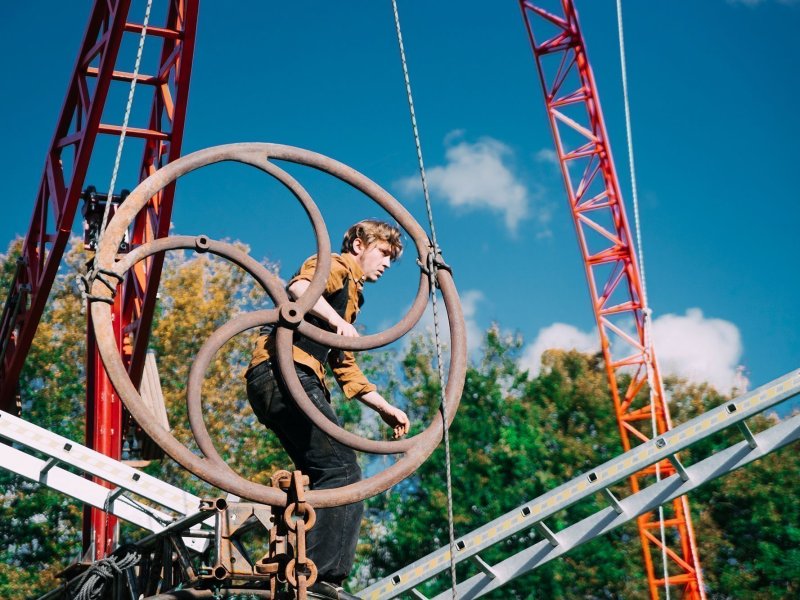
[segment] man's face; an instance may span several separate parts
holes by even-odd
[[[364,273],[365,281],[376,282],[381,276],[391,265],[391,247],[389,243],[385,241],[378,241],[368,246],[360,239],[356,239],[353,244],[353,252]]]

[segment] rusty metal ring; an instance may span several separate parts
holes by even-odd
[[[296,559],[292,558],[286,565],[285,573],[287,582],[294,588],[297,588],[297,577],[295,573],[296,567]],[[308,559],[306,565],[310,573],[306,578],[306,585],[309,586],[313,585],[316,581],[318,574],[318,570],[314,562]]]
[[[295,509],[296,503],[292,503],[287,505],[284,512],[284,519],[287,526],[291,531],[296,531],[297,526],[293,518],[295,514]],[[316,522],[316,512],[312,506],[309,506],[303,518],[306,530],[308,530],[312,528]]]
[[[326,171],[348,182],[354,178],[361,178],[357,187],[372,197],[376,189],[397,206],[403,215],[392,214],[416,242],[419,256],[426,257],[428,250],[426,238],[418,224],[391,196],[362,175],[336,161],[301,149],[270,144],[233,144],[199,151],[171,163],[142,182],[119,209],[106,231],[96,257],[99,268],[112,269],[117,247],[132,220],[152,196],[182,175],[208,164],[228,160],[251,164],[280,179],[298,197],[315,227],[319,263],[309,288],[298,302],[302,309],[312,305],[321,294],[329,265],[330,245],[318,209],[300,186],[285,173],[270,163],[265,156],[301,163]],[[282,491],[245,480],[228,469],[223,473],[219,473],[219,462],[200,458],[192,453],[175,439],[170,432],[153,421],[129,378],[118,354],[111,327],[110,307],[102,302],[94,302],[91,307],[99,350],[112,382],[134,418],[143,426],[152,439],[185,468],[218,487],[263,503],[281,505],[286,504],[286,495]],[[442,419],[434,419],[434,423],[420,437],[419,442],[391,467],[373,477],[338,489],[309,491],[307,499],[310,505],[317,507],[334,506],[358,501],[381,492],[411,474],[436,447],[443,431]],[[450,322],[452,356],[446,392],[449,407],[448,424],[454,416],[463,387],[466,365],[466,343],[461,308],[449,273],[441,271],[439,279]],[[361,338],[362,342],[409,328],[417,321],[407,315],[405,320],[382,334]],[[111,293],[95,282],[91,292],[102,298],[109,297]],[[250,318],[264,320],[265,314],[254,317]],[[418,312],[412,307],[410,314]],[[427,287],[424,298],[427,303]]]

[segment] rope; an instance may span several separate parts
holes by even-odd
[[[392,0],[394,18],[413,132],[426,208],[431,235],[432,248],[429,257],[428,273],[430,284],[434,326],[434,333],[437,357],[437,366],[440,383],[441,405],[443,424],[443,436],[445,452],[448,527],[450,554],[450,569],[453,599],[457,598],[457,581],[456,574],[453,502],[450,445],[445,388],[436,289],[438,267],[437,260],[440,252],[438,243],[425,171],[419,132],[415,112],[409,75],[396,0]]]
[[[138,564],[141,558],[140,552],[134,546],[125,546],[110,556],[96,562],[82,575],[77,584],[78,588],[74,595],[75,600],[100,600],[107,597],[106,591],[110,592],[109,585],[126,570]]]
[[[127,103],[120,135],[110,183],[98,240],[98,247],[105,231],[109,214],[117,178],[127,131],[138,76],[143,52],[143,48],[150,16],[153,0],[148,0],[138,47],[134,70],[128,96]]]
[[[652,315],[647,296],[646,278],[637,185],[635,167],[627,76],[627,70],[621,0],[616,0],[618,32],[627,142],[629,164],[634,212],[635,227],[642,295],[641,301],[643,313],[643,325],[647,375],[650,393],[650,401],[652,436],[656,437],[658,433],[655,406],[655,381],[652,364],[651,319]],[[666,537],[663,506],[659,506],[658,512],[659,517],[664,585],[666,600],[670,600],[669,577],[666,546]],[[661,481],[661,471],[660,464],[656,462],[656,480]]]

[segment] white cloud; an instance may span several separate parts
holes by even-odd
[[[539,162],[553,165],[558,166],[559,162],[557,154],[554,150],[547,148],[543,148],[538,151],[535,155],[535,160]]]
[[[742,373],[742,367],[739,362],[744,351],[740,333],[735,324],[725,320],[705,317],[699,308],[691,308],[683,315],[666,314],[653,320],[652,330],[653,341],[662,375],[675,375],[693,382],[707,382],[725,394],[735,387],[741,390],[747,389],[749,383]],[[556,323],[541,330],[534,341],[526,347],[520,360],[520,366],[535,376],[541,371],[541,356],[546,349],[576,349],[583,352],[595,352],[599,350],[599,340],[596,329],[590,332],[585,332],[565,323]]]
[[[549,349],[560,349],[569,350],[574,349],[586,353],[599,351],[599,340],[596,330],[586,333],[571,325],[563,323],[555,323],[540,330],[535,340],[525,348],[519,362],[520,367],[529,371],[532,376],[538,375],[541,370],[541,359],[544,352]]]
[[[743,352],[743,347],[740,333],[735,324],[725,320],[705,317],[699,308],[691,308],[683,315],[666,314],[654,320],[652,330],[653,342],[662,372],[674,374],[692,381],[699,382],[706,381],[721,392],[726,393],[735,387],[741,390],[747,389],[748,381],[744,376],[739,362]]]
[[[457,130],[448,134],[445,139],[447,164],[428,169],[426,173],[430,191],[443,199],[455,208],[467,210],[486,209],[501,215],[509,232],[515,234],[520,221],[529,215],[530,192],[514,173],[511,164],[515,155],[509,146],[493,138],[485,137],[474,143],[462,140],[463,131]],[[401,190],[407,193],[420,193],[421,183],[418,176],[411,176],[398,181]]]

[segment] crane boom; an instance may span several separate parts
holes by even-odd
[[[671,429],[669,413],[655,355],[647,337],[647,313],[638,266],[595,82],[573,0],[560,0],[548,12],[541,1],[519,0],[545,97],[547,111],[583,260],[622,443],[625,452]],[[680,585],[685,599],[705,599],[700,563],[686,496],[672,500],[670,517],[662,521],[652,512],[640,516],[637,521],[651,599],[657,600],[662,589]],[[676,469],[666,460],[635,474],[629,480],[633,493],[637,493],[649,478],[671,476]],[[630,376],[627,384],[620,389],[621,375]],[[663,562],[658,570],[655,565],[656,556]],[[535,30],[542,40],[537,43]]]

